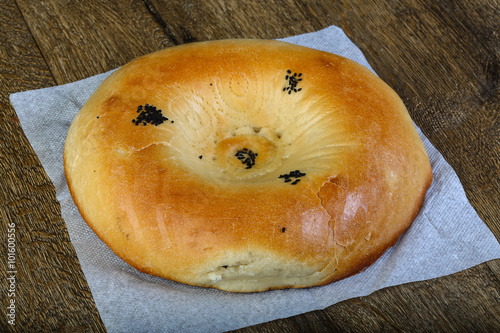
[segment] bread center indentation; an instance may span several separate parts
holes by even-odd
[[[275,169],[274,166],[278,149],[277,145],[270,140],[256,133],[257,134],[246,134],[233,136],[220,141],[216,144],[215,153],[216,159],[214,161],[230,175],[239,179],[252,178],[269,172]]]

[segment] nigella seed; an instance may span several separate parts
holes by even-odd
[[[244,164],[246,165],[246,169],[250,169],[254,164],[255,166],[255,161],[256,157],[258,154],[247,148],[243,148],[243,149],[236,152],[235,157],[239,160]]]
[[[284,226],[282,229],[283,234],[286,230],[286,228]]]
[[[293,75],[286,75],[284,79],[288,81],[288,85],[284,87],[283,91],[287,91],[288,89],[288,94],[291,94],[292,91],[296,93],[297,92],[301,90],[301,88],[297,89],[297,86],[302,79],[302,77],[301,79],[302,73],[293,73]],[[287,73],[290,74],[292,73],[291,70],[287,70]]]
[[[161,110],[152,105],[146,104],[144,105],[139,105],[137,109],[138,116],[132,122],[136,125],[143,124],[145,127],[148,123],[157,126],[161,124],[169,118],[164,117]]]
[[[287,174],[283,174],[278,177],[279,178],[284,178],[284,182],[287,183],[291,182],[291,185],[296,185],[300,180],[299,178],[304,176],[307,174],[299,171],[301,170],[294,170]],[[292,178],[296,178],[295,179],[292,183]]]
[[[200,154],[199,159],[202,159],[204,157],[201,155]]]

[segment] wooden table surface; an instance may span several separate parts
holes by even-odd
[[[500,94],[499,89],[500,59],[500,2],[496,0],[342,0],[275,0],[257,1],[130,0],[124,1],[0,0],[0,206],[1,234],[0,287],[3,299],[0,331],[100,332],[105,330],[68,235],[53,186],[26,138],[8,98],[10,93],[64,84],[113,69],[140,55],[182,43],[227,38],[278,38],[319,30],[330,25],[338,25],[363,52],[374,69],[402,98],[415,122],[456,171],[464,187],[470,202],[486,225],[500,240]],[[369,296],[347,300],[324,309],[239,330],[243,332],[393,332],[487,332],[500,331],[500,260],[494,260],[450,276],[383,289]],[[8,290],[7,275],[7,233],[13,222],[15,226],[16,252],[15,327],[7,323]]]

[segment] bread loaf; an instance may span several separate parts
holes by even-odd
[[[82,216],[95,233],[122,259],[140,271],[187,284],[238,292],[250,292],[281,288],[300,288],[327,284],[359,272],[374,262],[395,243],[416,217],[432,178],[429,159],[404,104],[392,89],[366,68],[343,57],[283,42],[262,40],[226,40],[195,43],[169,48],[135,59],[116,71],[102,83],[74,119],[65,142],[64,165],[70,192]]]

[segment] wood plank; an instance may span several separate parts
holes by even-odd
[[[135,0],[124,2],[115,0],[102,2],[87,1],[83,2],[55,0],[51,1],[39,1],[17,0],[21,10],[41,52],[44,56],[57,84],[62,84],[78,80],[114,69],[137,57],[160,49],[173,44],[153,18],[143,3],[139,0]]]
[[[264,2],[248,1],[224,1],[214,0],[198,1],[194,0],[178,1],[156,0],[146,0],[145,2],[164,30],[176,44],[186,43],[196,41],[237,38],[249,38],[274,39],[314,31],[314,27],[306,20],[300,9],[292,0],[269,0]]]
[[[53,78],[15,3],[10,0],[0,0],[0,65],[0,219],[2,227],[0,231],[0,252],[6,255],[9,242],[7,234],[14,233],[15,260],[8,261],[5,255],[0,262],[0,270],[3,282],[0,284],[4,298],[0,331],[32,332],[37,331],[81,331],[90,330],[94,332],[105,331],[67,232],[65,224],[61,218],[59,205],[55,197],[55,190],[28,142],[8,98],[10,93],[56,85]],[[7,323],[6,310],[11,300],[15,300],[15,327]],[[5,279],[15,275],[15,284],[11,292]],[[17,273],[7,273],[13,270]]]

